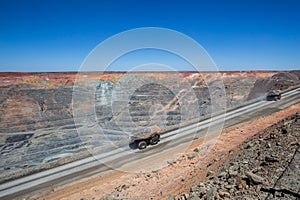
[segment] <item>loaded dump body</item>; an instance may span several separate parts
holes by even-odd
[[[149,145],[154,145],[158,143],[160,138],[160,133],[161,129],[159,126],[156,126],[146,129],[134,134],[135,135],[131,137],[130,146],[133,147],[140,149],[144,149]]]

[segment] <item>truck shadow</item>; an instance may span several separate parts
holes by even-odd
[[[137,143],[133,142],[134,143],[129,143],[129,148],[134,150],[137,149],[138,149],[138,147]]]
[[[130,144],[128,145],[130,149],[135,150],[140,148],[138,148],[138,143],[134,142],[130,142],[132,143],[128,143]],[[158,144],[156,144],[147,144],[147,146],[154,146]],[[140,150],[144,150],[142,149],[140,149]],[[158,142],[160,141],[159,139]],[[145,149],[147,149],[146,147]]]

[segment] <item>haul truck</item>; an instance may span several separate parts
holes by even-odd
[[[139,132],[135,134],[132,134],[135,136],[131,136],[130,146],[133,147],[140,149],[144,149],[149,145],[154,145],[158,143],[160,138],[160,134],[161,128],[158,126],[154,126],[151,128],[149,128]]]
[[[269,92],[268,93],[266,97],[267,101],[271,101],[275,100],[276,101],[281,99],[281,92],[278,90],[273,90]]]

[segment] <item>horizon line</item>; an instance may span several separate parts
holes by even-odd
[[[300,71],[300,69],[282,70],[268,70],[262,69],[264,70],[230,70],[210,71],[200,71],[188,70],[168,71],[47,71],[49,72],[45,71],[38,72],[40,71],[33,72],[35,71],[30,72],[24,71],[0,71],[1,74],[5,73],[14,74],[12,73],[19,74],[17,73],[28,74],[50,73],[93,73],[201,73],[222,72],[220,73],[227,72],[285,72],[296,71]]]

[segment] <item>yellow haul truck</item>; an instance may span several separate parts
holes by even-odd
[[[144,149],[149,145],[154,145],[158,143],[160,138],[160,134],[161,128],[158,126],[154,126],[150,128],[148,128],[146,129],[137,133],[133,134],[134,136],[131,137],[131,140],[129,145],[133,148]]]

